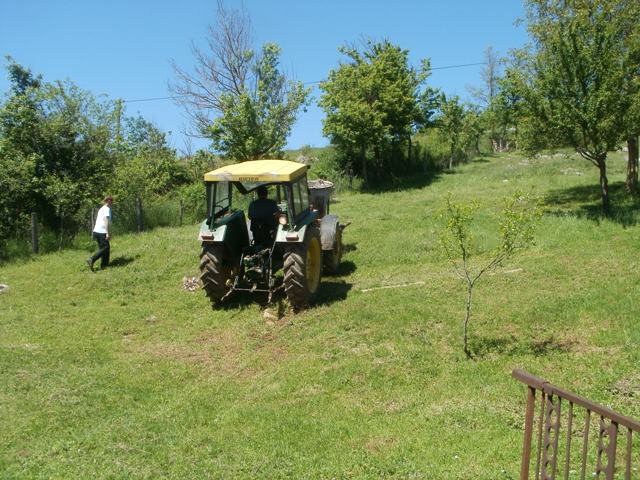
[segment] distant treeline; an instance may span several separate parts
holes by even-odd
[[[123,115],[118,102],[102,101],[68,81],[49,83],[10,59],[8,66],[10,89],[0,107],[0,254],[6,253],[6,241],[12,238],[28,238],[31,213],[35,212],[45,232],[54,233],[61,243],[79,231],[86,231],[91,212],[107,193],[116,198],[114,209],[118,216],[119,229],[135,229],[134,208],[136,198],[140,198],[148,208],[167,200],[181,201],[188,220],[193,221],[197,211],[202,216],[202,172],[216,165],[216,156],[202,150],[192,155],[179,157],[167,144],[165,134],[144,118]]]
[[[610,212],[606,154],[626,142],[629,154],[626,187],[631,194],[638,193],[638,137],[640,130],[640,4],[637,0],[526,0],[529,44],[504,59],[488,47],[479,87],[470,90],[475,102],[465,102],[428,85],[430,62],[424,58],[417,69],[409,64],[409,51],[386,40],[367,40],[360,46],[345,46],[338,50],[345,58],[320,84],[319,106],[324,110],[323,132],[333,146],[311,161],[312,175],[347,179],[350,187],[387,182],[395,177],[453,167],[484,150],[501,151],[517,148],[532,155],[544,149],[567,145],[599,169],[603,211]],[[209,30],[208,50],[195,49],[195,69],[184,69],[174,64],[175,80],[170,88],[193,122],[194,132],[211,140],[211,150],[181,156],[167,145],[165,134],[144,118],[126,116],[121,102],[99,99],[68,81],[49,83],[8,57],[10,88],[0,105],[0,256],[7,239],[26,235],[31,212],[37,213],[45,229],[63,239],[81,230],[91,210],[107,192],[113,195],[125,221],[138,197],[147,205],[180,198],[188,215],[198,216],[202,205],[201,173],[221,163],[270,157],[283,158],[287,137],[299,111],[311,102],[310,89],[286,77],[279,69],[280,48],[271,42],[253,50],[250,35],[250,17],[242,10],[228,9],[219,1],[216,25]]]

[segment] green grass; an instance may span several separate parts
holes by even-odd
[[[638,266],[640,239],[638,207],[621,189],[625,165],[620,155],[610,159],[610,176],[617,208],[610,220],[598,214],[597,170],[585,161],[557,156],[530,161],[514,155],[487,157],[435,178],[416,178],[391,190],[361,194],[342,192],[331,210],[352,223],[345,231],[346,252],[341,276],[325,278],[317,306],[293,316],[281,298],[270,308],[283,314],[277,321],[265,320],[260,303],[238,294],[223,309],[211,311],[203,294],[183,290],[183,277],[197,275],[197,227],[187,226],[116,237],[111,244],[115,267],[92,274],[83,263],[93,245],[0,266],[0,282],[11,287],[0,299],[0,478],[382,478],[491,479],[518,478],[525,388],[510,378],[512,368],[522,368],[631,416],[640,417]],[[481,251],[494,245],[499,198],[519,189],[540,197],[545,213],[538,228],[536,245],[513,259],[504,271],[487,277],[478,284],[471,326],[471,346],[476,359],[466,360],[461,346],[464,289],[438,250],[436,217],[446,193],[480,202],[478,238]],[[400,288],[374,288],[423,282]]]

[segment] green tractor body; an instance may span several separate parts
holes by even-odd
[[[293,308],[299,310],[309,305],[319,288],[323,264],[325,272],[334,273],[338,270],[342,253],[342,231],[344,226],[339,224],[337,215],[329,215],[329,196],[332,184],[321,181],[307,182],[307,166],[294,162],[279,160],[257,160],[223,167],[205,174],[207,201],[207,219],[201,224],[199,238],[202,243],[200,278],[202,286],[214,306],[234,291],[267,292],[269,302],[276,291],[284,289]],[[265,188],[278,206],[273,218],[247,218],[243,209],[233,208],[234,189],[242,195],[250,195]]]

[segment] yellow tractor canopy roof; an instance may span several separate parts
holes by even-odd
[[[225,181],[238,182],[292,182],[304,175],[308,167],[303,164],[295,162],[282,160],[254,160],[225,166],[209,172],[204,175],[205,182]]]

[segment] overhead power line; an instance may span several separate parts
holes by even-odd
[[[165,97],[158,97],[148,98],[129,100],[124,100],[124,102],[129,103],[152,101],[160,100],[173,99],[178,98],[179,97],[171,96],[167,96]]]
[[[137,99],[127,100],[123,100],[124,103],[131,103],[164,100],[182,98],[179,96],[165,96],[163,97],[156,97]],[[473,66],[485,65],[487,62],[476,62],[478,63],[473,63],[452,65],[436,67],[431,67],[430,70],[440,70],[457,68],[461,68]],[[315,81],[303,82],[303,85],[313,85],[321,83],[324,80],[319,80]]]
[[[478,63],[461,64],[457,65],[453,65],[438,67],[431,67],[430,71],[431,70],[439,70],[457,68],[467,67],[472,66],[484,65],[487,63],[485,62],[476,62]]]

